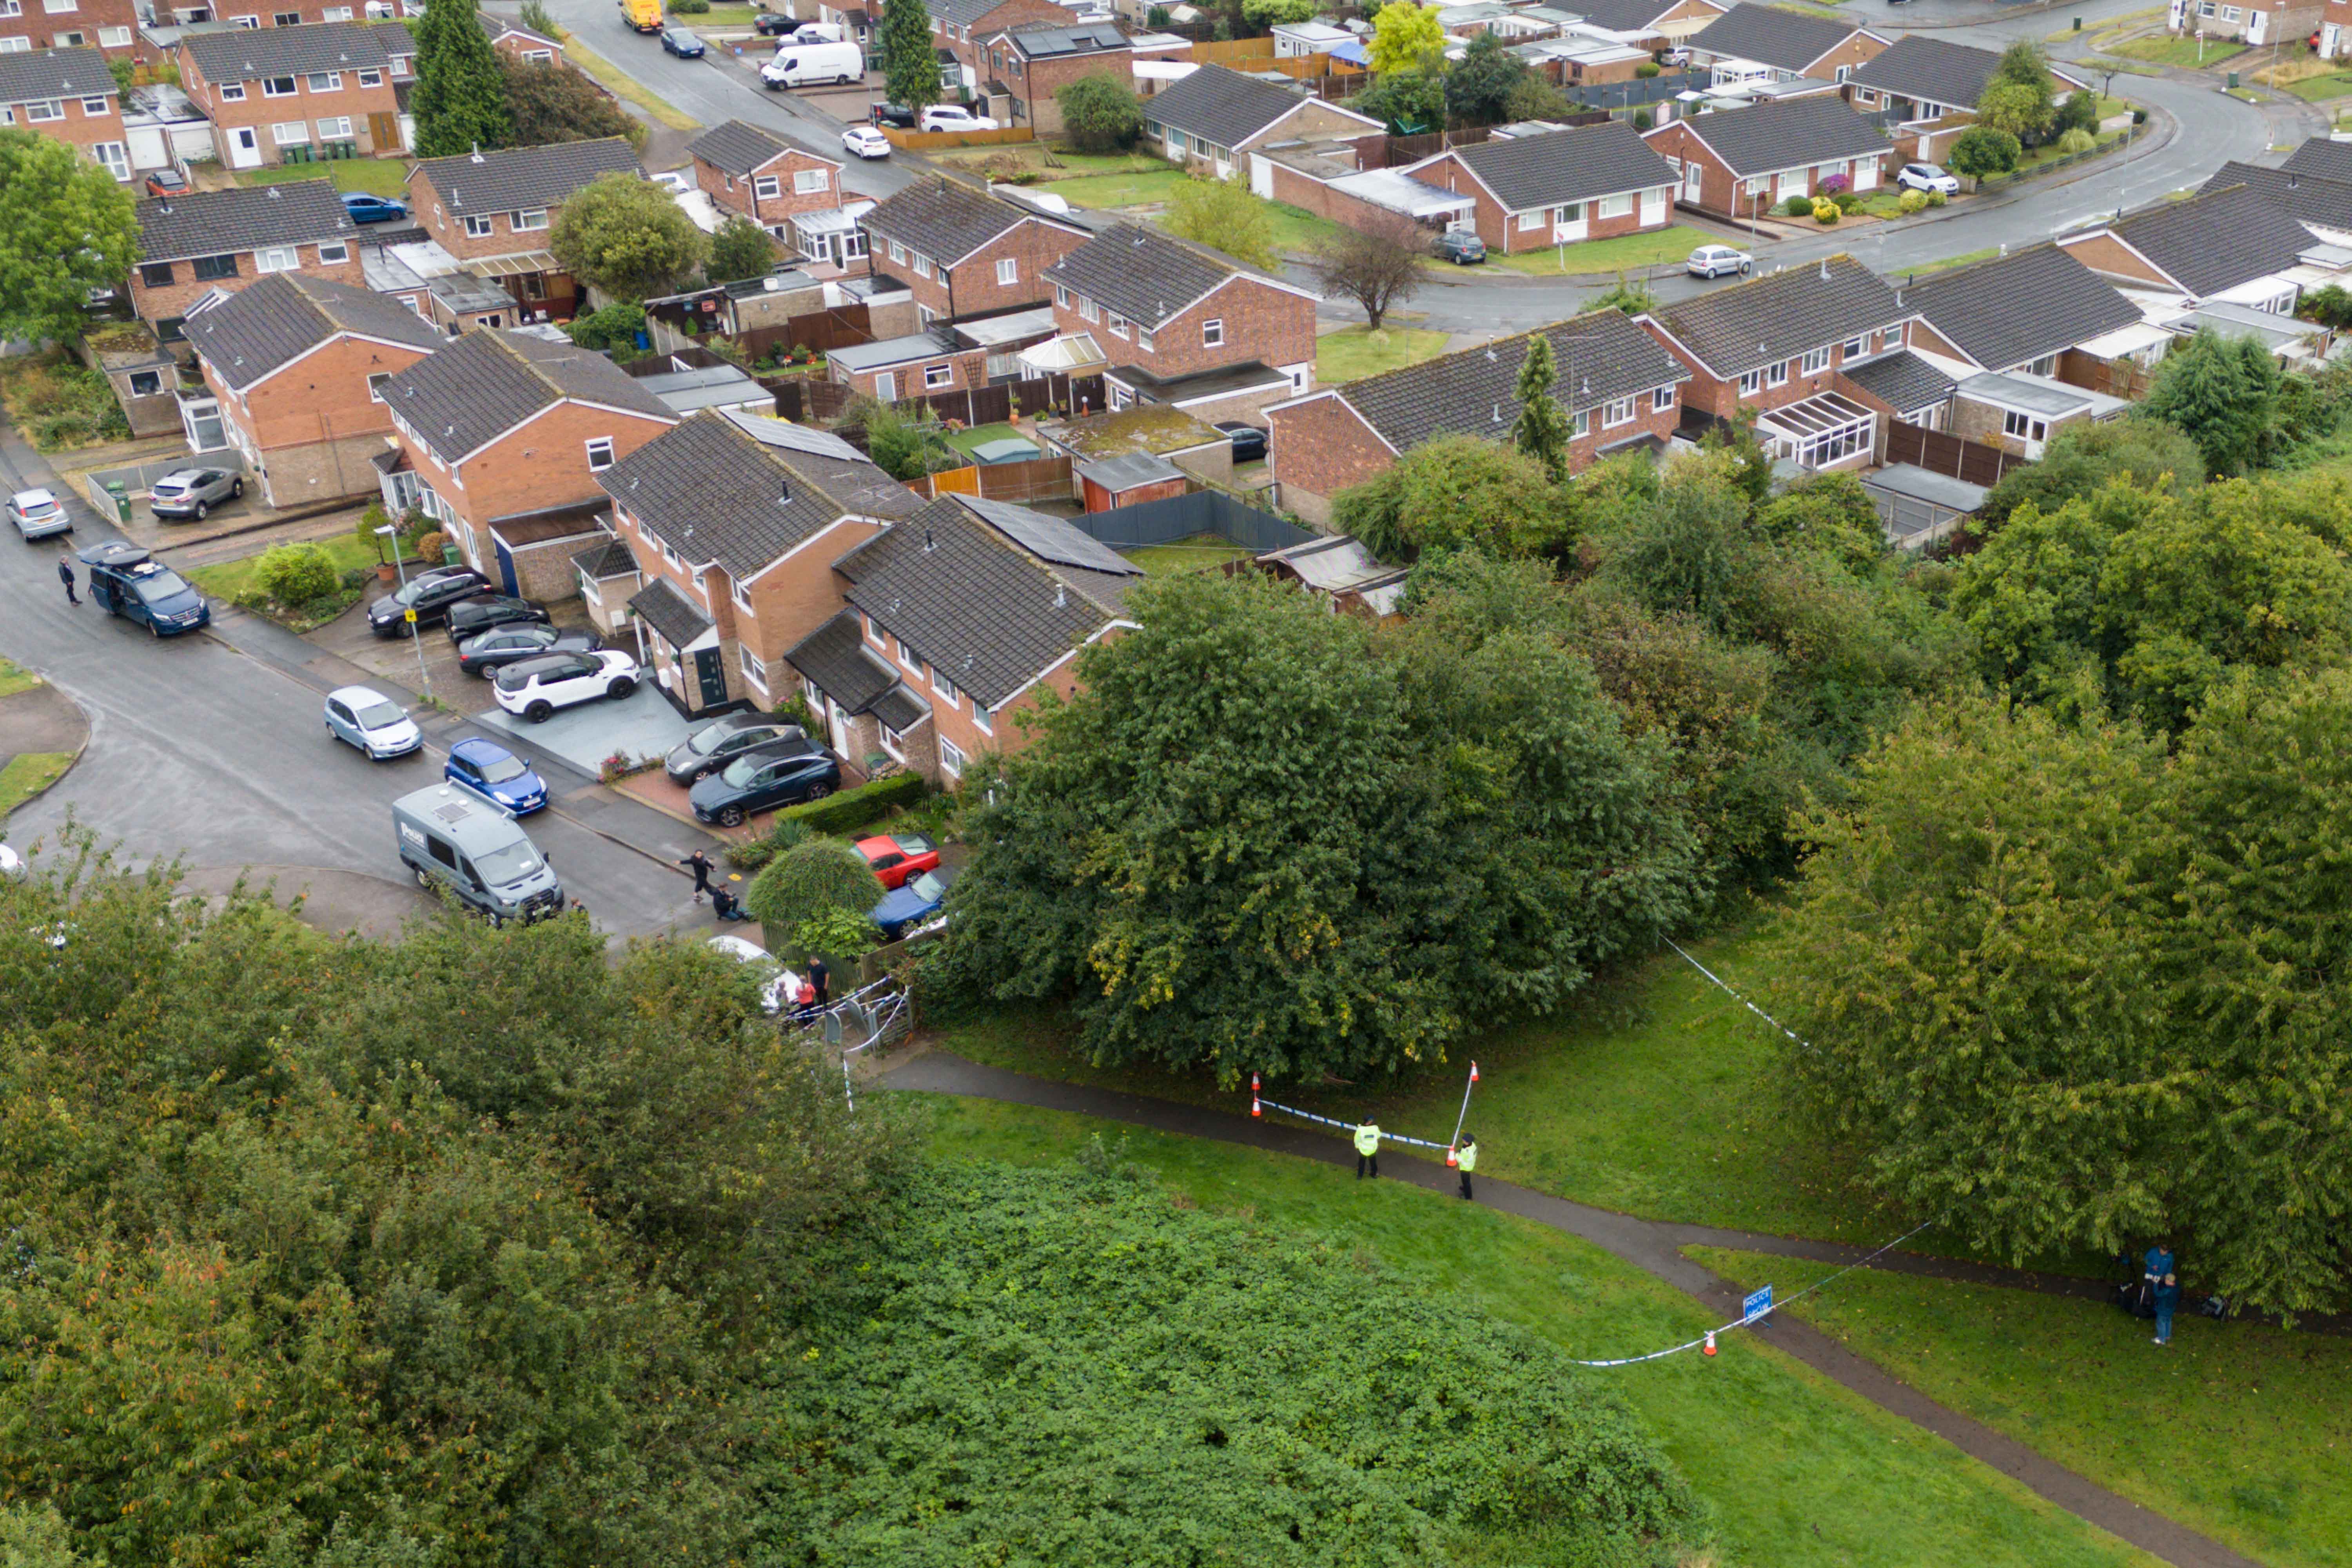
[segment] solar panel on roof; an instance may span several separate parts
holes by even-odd
[[[870,460],[839,436],[764,416],[730,410],[721,412],[742,430],[763,444],[811,455],[859,462]]]
[[[1141,569],[1066,521],[1015,505],[960,494],[955,499],[985,521],[1041,559],[1058,564],[1116,574],[1142,574]]]

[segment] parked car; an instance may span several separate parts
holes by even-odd
[[[1686,47],[1676,47],[1662,51],[1657,58],[1660,65],[1670,68],[1688,67],[1691,61],[1691,51]]]
[[[719,772],[698,782],[689,792],[689,805],[698,821],[734,827],[756,812],[821,798],[840,786],[838,761],[817,744],[804,740],[795,744],[778,744],[740,754]]]
[[[754,17],[754,32],[761,37],[783,37],[795,35],[801,25],[798,19],[780,13],[763,11]]]
[[[938,868],[940,863],[940,848],[932,840],[922,835],[876,836],[857,841],[856,847],[887,889],[898,889],[912,877]]]
[[[667,27],[660,34],[661,46],[666,52],[681,58],[702,58],[706,53],[706,46],[695,34],[683,28]]]
[[[1726,245],[1705,245],[1695,249],[1686,259],[1686,271],[1691,275],[1710,279],[1730,272],[1746,277],[1753,268],[1753,257]]]
[[[493,695],[499,707],[533,723],[544,721],[559,710],[604,698],[625,699],[635,691],[640,670],[631,656],[614,649],[586,653],[554,655],[520,661],[499,671],[493,679]]]
[[[761,987],[762,1013],[770,1016],[779,1016],[784,1009],[790,997],[797,994],[801,983],[800,976],[783,966],[765,950],[743,938],[726,933],[706,939],[706,946],[742,964],[752,966]]]
[[[92,603],[108,613],[145,626],[154,637],[174,636],[200,629],[211,622],[209,604],[178,574],[152,560],[147,550],[128,542],[115,542],[84,550],[79,557],[88,569],[88,586]]]
[[[950,883],[943,870],[925,871],[887,895],[871,912],[871,918],[887,940],[895,941],[934,920],[942,910]]]
[[[446,615],[445,626],[453,645],[483,632],[509,625],[547,623],[551,619],[546,608],[523,598],[502,595],[487,594],[453,605]]]
[[[422,746],[421,731],[404,710],[387,697],[369,687],[351,686],[331,690],[324,703],[324,722],[330,736],[352,745],[373,762],[417,752]]]
[[[861,47],[854,43],[827,41],[810,43],[786,41],[760,72],[763,85],[770,89],[856,83],[863,79],[866,65]]]
[[[1232,460],[1236,464],[1265,460],[1268,452],[1267,431],[1241,421],[1225,421],[1215,424],[1213,427],[1226,435],[1232,446]]]
[[[496,669],[528,658],[542,655],[592,651],[599,645],[591,632],[563,631],[545,624],[525,623],[497,627],[478,634],[462,642],[457,650],[459,668],[467,673],[486,678]]]
[[[1484,263],[1486,254],[1486,244],[1474,229],[1447,230],[1438,236],[1433,247],[1435,255],[1458,266]]]
[[[850,126],[840,138],[845,150],[856,156],[869,160],[884,159],[890,155],[891,145],[880,131],[870,125]]]
[[[404,203],[364,193],[352,192],[342,194],[341,200],[348,216],[356,224],[367,225],[407,218],[410,211]]]
[[[445,783],[406,795],[392,804],[398,851],[422,888],[446,892],[497,927],[511,920],[529,921],[561,915],[566,906],[563,891],[548,861],[511,816]]]
[[[372,602],[368,615],[371,629],[376,637],[387,638],[414,634],[410,624],[404,620],[404,612],[413,608],[416,613],[415,628],[438,622],[453,604],[489,592],[488,581],[480,574],[465,567],[445,567],[426,571],[408,579],[404,586]]]
[[[150,488],[150,508],[154,517],[203,520],[211,509],[243,495],[243,475],[226,468],[180,468],[155,480]]]
[[[148,195],[168,197],[188,195],[194,190],[191,175],[183,168],[175,164],[149,174],[144,176],[144,188]]]
[[[460,741],[452,748],[445,766],[445,777],[452,784],[518,816],[541,809],[548,804],[548,787],[536,773],[509,750],[487,739],[475,738]]]
[[[924,132],[947,132],[989,131],[998,129],[998,122],[992,118],[975,114],[961,105],[933,104],[923,109],[918,118],[918,130]]]
[[[25,542],[28,542],[72,531],[74,525],[70,512],[52,492],[46,489],[34,489],[14,494],[7,502],[6,513]]]
[[[746,751],[781,742],[804,742],[806,738],[802,727],[759,714],[735,714],[715,721],[694,732],[669,753],[666,760],[667,777],[680,787],[688,787],[705,775],[726,765]]]
[[[1897,174],[1895,183],[1900,187],[1926,192],[1940,192],[1947,195],[1956,195],[1959,190],[1959,181],[1937,164],[1927,163],[1912,163],[1905,165]]]
[[[877,102],[870,107],[870,118],[876,126],[891,126],[911,130],[917,126],[917,115],[915,110],[908,106]]]
[[[648,174],[648,180],[670,191],[673,195],[682,196],[692,193],[696,188],[694,181],[687,170],[672,170]]]

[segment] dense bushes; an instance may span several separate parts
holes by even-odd
[[[108,441],[127,440],[131,435],[128,421],[107,377],[58,351],[12,363],[0,381],[10,416],[26,433],[37,450],[47,453]]]
[[[978,1562],[1120,1564],[1221,1563],[1367,1568],[1463,1560],[1612,1566],[1686,1561],[1706,1530],[1684,1482],[1631,1418],[1535,1336],[1435,1300],[1351,1256],[1173,1207],[1115,1175],[961,1166],[927,1172],[908,1189],[897,1231],[840,1276],[856,1283],[815,1327],[790,1388],[795,1446],[768,1470],[777,1559],[945,1568]]]
[[[844,790],[823,799],[785,808],[777,814],[777,822],[794,821],[817,833],[845,833],[875,822],[897,807],[910,805],[922,799],[929,786],[920,774],[903,772]]]
[[[837,839],[813,838],[795,846],[773,860],[752,879],[744,900],[751,914],[772,932],[787,932],[825,911],[838,910],[864,916],[881,900],[885,889],[857,849]]]
[[[340,585],[338,574],[326,551],[316,543],[299,542],[271,546],[257,563],[254,575],[256,585],[281,605],[292,607],[306,606],[337,594]]]

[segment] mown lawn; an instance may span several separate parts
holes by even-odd
[[[1248,559],[1254,552],[1213,533],[1202,533],[1164,545],[1144,546],[1120,552],[1126,559],[1152,575],[1170,575],[1213,568],[1233,561]]]
[[[302,164],[284,164],[241,172],[235,176],[240,184],[251,186],[328,178],[339,192],[362,192],[394,199],[405,199],[405,174],[410,163],[401,159],[356,158]]]
[[[2160,66],[2190,68],[2214,66],[2245,52],[2245,47],[2221,40],[2205,40],[2200,59],[2200,41],[2193,37],[2173,37],[2157,36],[2100,46],[2103,52]]]
[[[1708,1560],[1718,1568],[1843,1568],[1850,1564],[2043,1568],[2152,1563],[1953,1449],[1737,1333],[1712,1361],[1694,1353],[1592,1375],[1640,1414],[1721,1521],[1724,1551]],[[1279,1230],[1330,1235],[1412,1278],[1554,1340],[1572,1355],[1599,1358],[1653,1349],[1690,1338],[1711,1323],[1689,1300],[1585,1243],[1486,1208],[1394,1183],[1358,1184],[1345,1168],[1022,1107],[927,1096],[934,1155],[1037,1163],[1067,1160],[1097,1134],[1155,1173],[1175,1202],[1242,1215]]]
[[[1612,237],[1507,256],[1490,249],[1486,264],[1536,275],[1595,274],[1682,262],[1698,246],[1712,242],[1715,237],[1687,226],[1676,225],[1661,231]]]
[[[1419,363],[1442,353],[1450,334],[1438,331],[1389,326],[1376,332],[1360,324],[1323,334],[1317,339],[1316,371],[1318,384],[1336,385]]]
[[[0,698],[11,696],[42,684],[39,677],[5,658],[0,658]]]
[[[1173,189],[1186,177],[1181,171],[1163,163],[1157,167],[1057,179],[1030,187],[1060,195],[1076,205],[1101,209],[1164,205],[1172,198]]]
[[[52,784],[72,763],[74,757],[69,753],[26,752],[15,754],[0,769],[0,818],[4,818],[17,807]]]
[[[255,594],[254,576],[263,552],[223,563],[190,569],[185,574],[205,595],[240,603],[245,596]],[[328,554],[338,574],[355,568],[373,569],[381,559],[373,548],[361,543],[354,534],[343,533],[315,541]]]
[[[2148,1325],[2101,1302],[1860,1271],[1791,1309],[1909,1384],[2147,1507],[2209,1534],[2275,1568],[2337,1568],[2352,1561],[2352,1490],[2343,1481],[2352,1458],[2352,1340],[2180,1316],[2169,1348],[2155,1347]],[[1782,1298],[1828,1274],[1828,1268],[1777,1258],[1693,1248],[1693,1256],[1748,1289],[1770,1282]]]
[[[2336,71],[2305,78],[2284,85],[2283,90],[2310,101],[2323,101],[2352,94],[2352,72]]]

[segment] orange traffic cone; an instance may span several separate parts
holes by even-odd
[[[1706,1335],[1703,1353],[1707,1356],[1712,1357],[1717,1354],[1715,1331],[1708,1331]]]
[[[1457,1152],[1454,1147],[1449,1146],[1446,1151],[1445,1157],[1445,1163],[1448,1168],[1456,1168],[1458,1164]]]
[[[1261,1102],[1254,1096],[1251,1114],[1254,1118],[1262,1117]]]
[[[1480,1080],[1477,1066],[1474,1058],[1470,1065],[1469,1081],[1474,1084]]]

